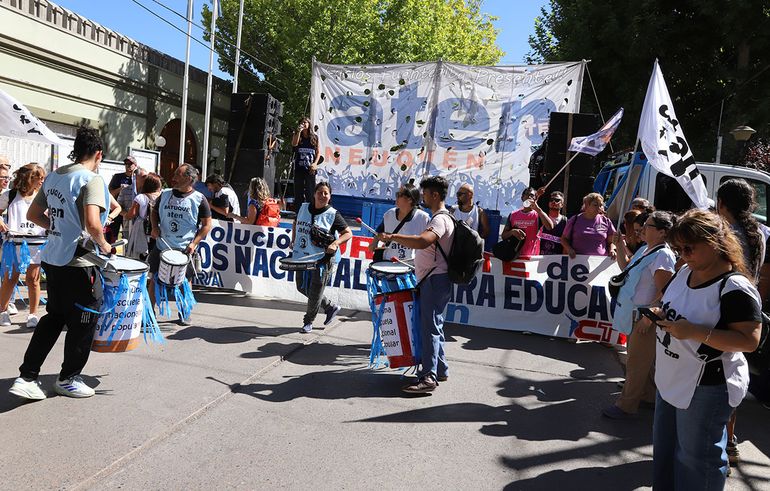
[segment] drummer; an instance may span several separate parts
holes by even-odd
[[[27,220],[27,212],[35,196],[42,185],[45,178],[45,170],[34,162],[17,169],[11,192],[0,194],[0,210],[7,210],[8,217],[7,226],[11,234],[42,238],[46,236],[46,230],[32,222]],[[30,244],[30,263],[26,269],[26,283],[29,299],[29,312],[26,324],[27,328],[35,328],[38,323],[37,311],[40,298],[40,247]],[[8,271],[9,276],[2,278],[2,286],[0,286],[0,326],[11,326],[10,315],[8,311],[9,304],[20,274],[15,267],[13,271]]]
[[[390,209],[385,212],[382,223],[376,229],[378,233],[402,233],[406,235],[419,235],[426,229],[430,219],[429,215],[419,208],[420,196],[419,188],[408,182],[402,186],[396,194],[396,207]],[[382,258],[376,251],[380,243],[375,237],[369,246],[369,250],[374,253],[374,261],[389,261],[393,258],[403,261],[410,261],[414,259],[415,250],[393,241],[385,243],[379,248],[382,252]]]
[[[154,308],[155,301],[154,275],[158,272],[160,264],[160,252],[170,249],[181,250],[189,256],[195,253],[200,242],[205,239],[212,226],[211,211],[208,202],[202,194],[192,187],[198,178],[198,171],[194,166],[185,163],[179,166],[172,175],[171,182],[173,188],[163,190],[158,198],[151,215],[152,231],[152,238],[156,239],[155,247],[149,253],[148,260],[151,276],[149,283],[149,295]],[[188,263],[187,274],[188,278],[194,276],[192,261]],[[179,323],[183,325],[189,324],[180,315]]]
[[[296,259],[311,255],[323,258],[321,267],[303,273],[299,272],[295,275],[297,290],[308,298],[306,311],[303,321],[302,333],[310,333],[313,328],[312,324],[320,309],[324,310],[326,316],[323,326],[329,325],[340,311],[340,307],[331,303],[324,295],[325,288],[333,274],[340,257],[338,247],[352,237],[352,233],[341,214],[329,205],[331,197],[331,185],[327,182],[320,182],[316,184],[312,203],[302,203],[298,211],[292,234],[293,251],[292,257]],[[313,224],[324,232],[337,237],[324,248],[311,242],[310,232]]]
[[[99,314],[90,311],[98,311],[100,302],[94,289],[99,273],[96,267],[82,258],[76,256],[78,241],[87,233],[102,253],[109,254],[114,251],[103,235],[103,228],[109,203],[109,194],[105,181],[96,173],[103,156],[102,143],[98,129],[82,127],[77,130],[70,159],[76,163],[61,167],[48,175],[29,208],[26,218],[49,232],[48,243],[41,255],[41,264],[47,275],[47,314],[42,317],[32,336],[20,369],[20,377],[16,379],[9,392],[25,399],[38,400],[46,397],[37,379],[42,365],[66,323],[67,327],[62,368],[53,388],[56,393],[70,397],[81,398],[93,396],[96,392],[83,381],[80,374],[87,362]]]

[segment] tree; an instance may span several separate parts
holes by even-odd
[[[381,64],[444,60],[476,65],[494,65],[504,54],[495,44],[497,33],[492,23],[495,18],[481,12],[482,0],[246,0],[244,10],[242,49],[257,57],[259,61],[244,55],[242,59],[249,77],[241,68],[238,91],[270,92],[285,103],[284,120],[291,129],[297,120],[308,112],[312,59],[325,63],[344,64]],[[239,0],[221,0],[223,16],[217,20],[216,50],[220,55],[220,69],[233,74],[235,48],[224,41],[234,44],[237,32]],[[210,26],[210,11],[204,6],[204,25]]]
[[[678,116],[697,160],[710,161],[715,157],[717,129],[723,100],[725,105],[720,133],[724,135],[723,161],[737,161],[738,146],[728,134],[729,130],[745,123],[758,131],[757,137],[770,137],[770,37],[766,34],[770,26],[770,8],[766,0],[747,0],[743,2],[725,2],[718,0],[610,0],[603,2],[588,0],[551,0],[548,8],[544,8],[535,22],[535,35],[530,37],[530,62],[590,59],[589,69],[603,110],[611,114],[619,105],[626,108],[626,121],[621,125],[616,140],[630,147],[634,144],[641,109],[654,60],[658,58]],[[589,80],[585,79],[582,111],[589,112],[597,111]]]

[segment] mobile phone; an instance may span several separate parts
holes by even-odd
[[[650,309],[646,307],[641,307],[637,309],[641,315],[642,315],[650,320],[654,323],[661,320],[665,320],[663,318],[659,317]]]

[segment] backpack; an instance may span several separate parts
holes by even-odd
[[[450,281],[457,284],[469,284],[477,274],[483,263],[484,241],[477,232],[468,226],[464,221],[458,220],[445,209],[438,213],[447,214],[454,224],[454,235],[449,254],[445,253],[438,241],[436,243],[437,248],[441,253],[448,265],[448,273]]]
[[[255,222],[255,225],[277,227],[280,222],[280,206],[277,200],[270,198],[265,201]]]

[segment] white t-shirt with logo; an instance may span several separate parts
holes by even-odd
[[[426,230],[430,219],[429,215],[425,212],[419,209],[414,209],[410,220],[404,223],[398,233],[406,235],[419,235]],[[385,250],[383,254],[383,258],[388,261],[394,257],[404,261],[413,259],[415,256],[415,250],[392,241]],[[401,221],[396,215],[399,208],[395,207],[386,211],[383,217],[383,231],[387,233],[393,233]]]

